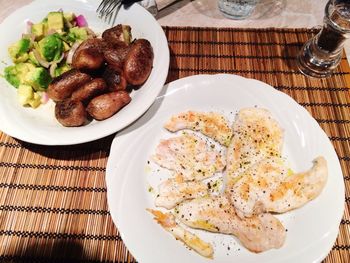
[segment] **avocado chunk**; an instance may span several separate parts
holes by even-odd
[[[4,69],[4,76],[7,81],[8,82],[13,86],[17,88],[18,88],[20,84],[20,80],[17,74],[17,70],[15,65],[11,65],[13,66],[9,66]]]
[[[4,76],[7,81],[13,86],[17,88],[18,88],[20,84],[24,84],[27,73],[36,68],[35,67],[33,64],[29,63],[18,63],[18,64],[6,67],[4,70]]]
[[[12,59],[14,63],[22,62],[26,62],[24,61],[28,60],[28,52],[31,46],[30,40],[25,38],[23,38],[18,41],[10,45],[8,49],[9,54]]]
[[[50,30],[63,31],[64,27],[64,20],[63,13],[61,12],[50,12],[47,17],[48,21],[48,29]]]
[[[83,41],[87,39],[88,38],[88,34],[85,28],[75,27],[69,29],[69,32],[66,37],[67,41],[71,44],[72,44],[79,40]]]
[[[29,105],[34,108],[37,108],[41,103],[41,97],[38,93],[34,92],[31,86],[27,85],[20,85],[17,91],[18,99],[21,105],[26,106],[24,105]]]
[[[30,70],[26,75],[24,81],[25,84],[29,85],[36,91],[42,91],[46,90],[52,79],[50,75],[47,71],[47,70],[41,67],[40,67]]]
[[[69,22],[72,22],[75,18],[75,16],[73,12],[64,12],[63,15],[65,20]]]
[[[71,66],[67,65],[69,64],[64,63],[64,64],[56,68],[55,73],[55,77],[57,77],[66,72],[70,70],[71,70]]]
[[[36,58],[33,51],[30,51],[29,54],[29,60],[32,64],[36,66],[40,66],[40,64]]]
[[[52,61],[57,60],[61,57],[64,47],[62,42],[63,42],[58,34],[53,34],[48,36],[47,36],[42,39],[38,43],[39,50],[43,58],[47,60],[48,62]]]
[[[36,39],[40,39],[44,36],[45,32],[45,27],[44,23],[37,23],[32,25],[32,29],[31,30],[32,34],[34,34]]]

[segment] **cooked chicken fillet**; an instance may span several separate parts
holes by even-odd
[[[185,134],[165,140],[162,140],[157,147],[155,155],[153,156],[153,160],[162,167],[169,169],[183,176],[185,180],[201,180],[212,176],[217,172],[222,171],[225,166],[225,162],[223,157],[220,152],[208,146],[204,140],[197,136],[188,134]]]
[[[193,228],[203,229],[208,231],[229,234],[236,236],[247,249],[254,252],[260,252],[275,248],[280,248],[284,242],[286,234],[285,229],[278,219],[270,214],[263,214],[254,217],[242,219],[237,216],[233,207],[226,197],[221,196],[219,197],[203,197],[184,202],[176,207],[176,217],[183,223]]]
[[[199,112],[190,111],[182,113],[172,116],[171,118],[164,126],[168,131],[174,132],[179,130],[188,129],[201,132],[203,134],[213,139],[223,145],[228,146],[231,140],[232,134],[232,130],[230,127],[230,125],[223,115],[213,112],[205,113]]]
[[[247,217],[264,212],[270,212],[283,213],[302,206],[309,201],[317,197],[321,192],[327,181],[327,161],[322,157],[315,158],[313,167],[308,171],[302,173],[292,174],[286,166],[281,158],[275,157],[271,157],[263,160],[244,172],[231,190],[231,202],[235,207],[238,215]]]
[[[176,223],[175,218],[171,213],[163,213],[157,210],[146,209],[154,215],[154,219],[166,230],[172,234],[177,240],[181,240],[184,243],[189,247],[201,255],[208,258],[212,258],[214,253],[213,248],[211,244],[204,241],[194,234],[186,230],[178,224]]]
[[[274,156],[280,156],[281,154],[283,142],[283,131],[275,119],[273,119],[271,114],[268,110],[259,108],[244,108],[238,112],[236,119],[233,125],[233,136],[227,151],[227,166],[226,170],[227,182],[226,191],[229,194],[240,174],[253,165],[267,157]]]
[[[163,207],[168,209],[172,209],[178,204],[186,200],[204,196],[208,194],[208,186],[204,183],[200,181],[185,181],[181,180],[181,176],[176,178],[172,178],[165,181],[158,186],[158,194],[155,200],[155,205],[158,207]]]

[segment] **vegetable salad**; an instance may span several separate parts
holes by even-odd
[[[52,79],[71,69],[72,59],[74,52],[81,42],[91,37],[95,37],[93,31],[87,27],[86,19],[81,15],[77,16],[73,13],[68,13],[61,11],[50,12],[41,22],[37,23],[27,22],[26,32],[22,34],[22,38],[8,47],[8,52],[14,64],[9,66],[4,69],[4,76],[7,81],[17,89],[18,99],[21,105],[35,108],[48,101],[48,97],[45,92]]]

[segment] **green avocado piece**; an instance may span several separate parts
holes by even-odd
[[[18,99],[21,105],[27,105],[32,98],[33,100],[34,92],[31,86],[22,84],[21,86],[20,84],[17,91]]]
[[[24,84],[27,73],[36,68],[35,67],[34,65],[30,63],[19,63],[14,65],[9,66],[4,69],[4,78],[13,86],[17,88],[18,88],[20,84]]]
[[[64,29],[64,20],[63,13],[61,12],[50,12],[47,17],[48,21],[48,29],[50,30],[63,31]]]
[[[17,88],[18,88],[20,84],[20,80],[17,74],[16,66],[14,65],[10,66],[9,66],[4,69],[4,77],[7,81],[8,82],[13,86]]]
[[[62,65],[56,68],[55,73],[55,77],[59,76],[64,73],[72,69],[70,65],[69,67],[69,65],[65,63],[65,64]]]
[[[85,41],[88,37],[88,34],[85,28],[75,27],[69,29],[69,33],[67,35],[67,41],[72,44],[79,40]]]
[[[23,38],[18,41],[10,45],[8,49],[9,54],[12,59],[14,63],[23,62],[24,62],[28,59],[28,55],[27,53],[29,50],[31,46],[31,44],[30,40],[26,38]]]
[[[38,93],[33,91],[32,87],[28,85],[23,85],[23,84],[19,86],[17,91],[18,99],[21,105],[23,106],[28,105],[32,107],[33,108],[37,108],[41,103],[41,97]]]
[[[73,12],[64,12],[63,15],[65,20],[69,22],[72,22],[75,18],[75,16]]]
[[[32,29],[31,30],[32,34],[34,34],[36,39],[40,39],[44,36],[45,32],[45,27],[44,23],[37,23],[32,25]]]
[[[37,67],[29,71],[26,75],[24,80],[24,84],[30,85],[36,91],[42,91],[46,90],[52,79],[50,75],[47,70],[41,67]]]

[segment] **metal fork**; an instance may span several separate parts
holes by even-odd
[[[118,13],[122,5],[124,5],[128,6],[134,3],[142,1],[143,0],[102,0],[96,11],[99,17],[109,24],[113,25],[115,22]]]

